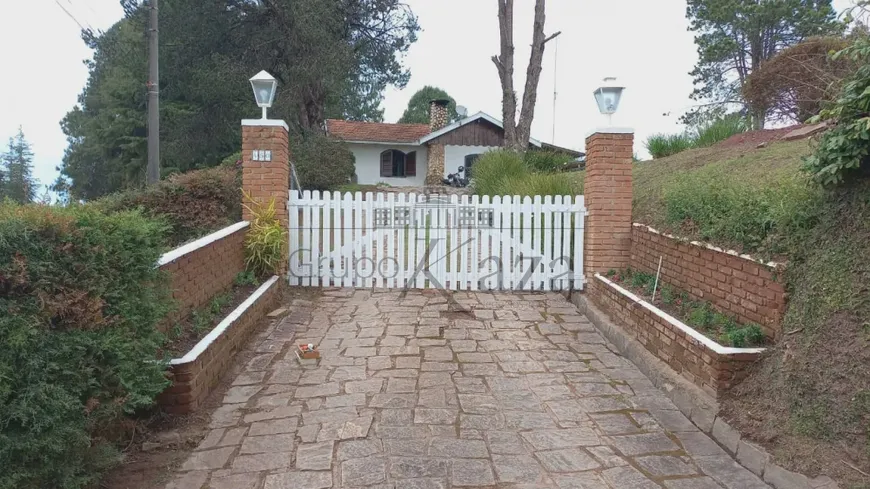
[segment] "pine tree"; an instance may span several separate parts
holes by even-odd
[[[5,175],[4,196],[20,203],[30,203],[35,199],[38,185],[36,181],[32,176],[32,165],[33,155],[30,144],[25,139],[23,132],[19,127],[18,134],[9,139],[8,151],[0,156],[0,167]]]

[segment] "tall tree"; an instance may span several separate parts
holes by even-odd
[[[410,123],[425,124],[429,123],[429,119],[430,101],[438,99],[450,101],[448,105],[448,121],[452,123],[456,121],[460,118],[456,110],[456,101],[444,90],[440,88],[431,86],[424,86],[413,95],[409,101],[406,109],[398,122],[401,123]]]
[[[404,86],[410,76],[400,57],[416,39],[417,21],[412,11],[399,0],[177,0],[161,4],[161,167],[165,174],[212,166],[240,149],[239,120],[258,114],[247,79],[264,68],[279,80],[279,91],[269,117],[286,119],[295,135],[321,130],[323,119],[333,117],[361,120],[381,120],[380,100],[387,85]],[[77,105],[61,122],[69,143],[55,188],[68,190],[71,200],[92,199],[120,189],[143,185],[145,165],[145,55],[147,4],[136,0],[122,0],[127,16],[99,37],[86,32],[84,38],[95,54],[89,65],[90,77]]]
[[[513,23],[513,0],[497,0],[500,37],[500,54],[491,58],[497,68],[502,88],[502,109],[504,132],[504,146],[519,151],[524,151],[528,148],[537,95],[538,84],[542,67],[543,55],[546,43],[558,36],[560,31],[548,36],[544,35],[545,13],[545,0],[536,0],[530,60],[527,69],[522,105],[519,121],[516,121],[517,99],[513,84],[514,62]]]
[[[5,197],[20,203],[28,203],[34,200],[37,193],[38,183],[32,176],[32,168],[33,154],[30,145],[24,137],[23,131],[19,128],[18,134],[9,139],[7,152],[0,155],[0,166],[5,174]]]
[[[836,34],[842,31],[843,25],[838,21],[830,0],[688,0],[687,16],[690,21],[690,30],[694,32],[699,59],[691,74],[694,79],[695,89],[691,95],[694,99],[711,104],[735,104],[744,105],[742,90],[749,75],[784,48],[795,45],[812,36]],[[754,126],[762,128],[768,109],[756,107],[752,115]],[[683,118],[689,123],[698,114],[697,110]]]

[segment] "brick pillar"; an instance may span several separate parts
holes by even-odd
[[[285,231],[288,229],[289,169],[290,156],[287,124],[282,120],[256,119],[242,121],[242,189],[256,202],[263,205],[268,205],[271,199],[275,200],[276,215]],[[250,211],[243,207],[243,219],[249,221],[252,217]],[[286,259],[282,272],[286,270]]]
[[[585,226],[584,259],[584,270],[588,281],[595,272],[603,273],[611,269],[626,269],[630,264],[632,221],[632,185],[633,131],[625,129],[603,129],[592,134],[586,138],[586,163],[584,192],[587,214]]]

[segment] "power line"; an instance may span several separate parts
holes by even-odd
[[[81,23],[77,18],[73,15],[61,4],[59,0],[55,0],[55,2],[63,11],[67,16],[77,24],[82,31],[88,30]]]
[[[90,31],[95,31],[95,30],[90,22],[89,23],[86,17],[88,16],[83,16],[85,17],[84,22],[87,26]],[[74,11],[78,12],[80,17],[81,17],[82,10],[78,8],[74,8]],[[76,7],[75,3],[74,5],[72,1],[73,0],[67,0],[67,2],[70,6],[75,7]]]

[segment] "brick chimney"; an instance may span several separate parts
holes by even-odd
[[[446,99],[438,99],[430,101],[430,131],[434,132],[444,127],[448,124],[448,106],[450,101]]]

